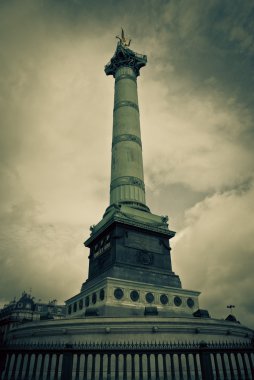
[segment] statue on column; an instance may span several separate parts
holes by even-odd
[[[128,39],[125,37],[123,28],[121,28],[121,37],[117,36],[115,37],[118,39],[119,39],[121,45],[125,47],[129,47],[131,42],[131,39]]]

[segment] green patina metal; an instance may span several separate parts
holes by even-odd
[[[132,68],[137,76],[139,75],[140,71],[140,69],[146,65],[147,61],[147,57],[148,56],[139,54],[133,51],[119,42],[116,49],[114,56],[112,57],[110,61],[105,67],[105,71],[106,75],[113,75],[115,78],[115,75],[118,69],[123,66]]]
[[[139,113],[139,109],[138,105],[133,102],[129,101],[119,101],[121,102],[117,102],[114,107],[114,111],[116,111],[118,108],[123,107],[132,107],[138,111]]]
[[[140,187],[142,190],[145,190],[145,186],[143,181],[136,177],[132,176],[122,176],[124,177],[119,177],[113,181],[111,183],[111,190],[112,190],[119,186],[123,186],[127,185],[136,186]]]
[[[133,76],[126,74],[124,74],[120,76],[116,79],[115,80],[116,84],[119,80],[125,79],[129,79],[132,80],[135,84],[137,83],[136,78],[132,77]]]
[[[105,68],[105,74],[115,76],[115,90],[114,103],[113,126],[112,153],[111,175],[110,198],[110,205],[117,204],[128,204],[129,207],[136,208],[149,212],[147,205],[146,207],[143,167],[142,148],[140,130],[139,112],[137,88],[137,76],[139,75],[141,67],[146,65],[147,59],[145,55],[141,55],[134,52],[130,49],[120,40],[117,46],[115,54]]]
[[[105,68],[106,75],[112,75],[115,79],[112,148],[110,198],[110,205],[106,210],[102,219],[98,224],[91,226],[91,236],[86,240],[85,245],[90,248],[88,280],[82,286],[82,291],[86,291],[91,284],[95,284],[103,278],[110,278],[119,281],[135,281],[146,286],[149,277],[149,284],[160,285],[169,285],[181,289],[181,283],[179,278],[172,270],[169,239],[174,238],[175,232],[168,229],[168,218],[151,213],[146,204],[139,112],[137,86],[137,77],[140,73],[140,69],[147,63],[146,56],[138,54],[128,48],[130,41],[126,39],[123,32],[114,55],[109,64]],[[117,310],[121,315],[125,315],[127,311],[120,303]],[[99,312],[109,316],[111,310],[107,307]]]
[[[134,135],[130,134],[121,134],[123,135],[119,135],[114,138],[113,139],[112,143],[112,147],[116,144],[123,141],[129,141],[134,142],[140,145],[141,148],[142,146],[141,139],[138,137]]]

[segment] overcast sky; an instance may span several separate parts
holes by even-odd
[[[180,275],[184,289],[201,290],[200,307],[208,309],[212,317],[225,318],[230,311],[225,307],[230,304],[236,305],[234,313],[243,324],[254,327],[253,310],[254,195],[253,176],[254,155],[253,144],[254,133],[253,122],[254,6],[252,0],[153,0],[132,1],[40,0],[1,0],[0,5],[0,103],[1,125],[0,160],[1,181],[0,304],[20,295],[22,291],[32,289],[32,295],[43,300],[56,299],[61,302],[78,292],[87,275],[88,251],[82,244],[89,235],[89,226],[99,221],[109,203],[110,164],[114,83],[112,77],[105,77],[104,66],[114,54],[116,38],[122,25],[132,40],[132,50],[148,55],[148,65],[141,70],[138,84],[147,202],[153,213],[161,215],[169,215],[170,228],[178,232],[172,243],[173,270]]]

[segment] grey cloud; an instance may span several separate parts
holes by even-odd
[[[186,210],[193,207],[197,203],[203,200],[207,196],[207,192],[203,192],[195,191],[192,188],[181,183],[174,183],[166,186],[160,183],[156,183],[156,188],[154,184],[151,190],[148,185],[146,188],[147,200],[148,204],[153,206],[153,210],[160,215],[168,214],[169,218],[169,222],[170,228],[176,231],[181,230],[184,223],[185,218],[184,218]]]
[[[87,268],[82,245],[83,235],[83,226],[60,223],[53,225],[39,222],[37,216],[39,212],[37,205],[29,200],[26,202],[13,206],[12,211],[2,216],[0,221],[5,223],[5,230],[1,232],[0,238],[1,242],[0,251],[1,277],[0,282],[1,295],[0,302],[3,303],[11,299],[13,296],[18,295],[24,290],[32,289],[33,294],[37,297],[46,300],[56,296],[61,303],[67,297],[72,295],[72,291],[78,291],[77,285],[83,281]],[[80,270],[80,262],[84,263],[82,273]],[[69,262],[73,262],[72,266]]]
[[[252,294],[253,282],[252,270],[254,262],[253,254],[254,248],[252,236],[254,225],[253,226],[252,210],[254,203],[254,194],[253,187],[240,195],[233,191],[222,194],[215,194],[198,203],[191,209],[186,212],[186,227],[181,231],[173,244],[173,259],[175,263],[175,268],[181,273],[184,287],[191,287],[203,290],[202,304],[210,309],[211,313],[217,317],[225,315],[227,311],[226,307],[229,303],[236,305],[236,313],[241,322],[254,326]]]
[[[196,191],[209,191],[213,190],[220,191],[229,187],[233,188],[240,185],[253,176],[253,154],[251,149],[241,142],[241,135],[245,128],[249,128],[240,112],[230,111],[222,105],[217,104],[216,100],[212,101],[209,97],[189,96],[185,95],[183,99],[179,96],[174,98],[172,102],[168,102],[168,98],[161,98],[159,103],[155,100],[165,87],[151,82],[144,85],[143,95],[148,105],[152,102],[153,109],[146,105],[145,112],[142,117],[144,122],[143,134],[145,143],[144,153],[146,156],[146,150],[150,151],[146,165],[146,173],[149,185],[180,183],[190,187]]]

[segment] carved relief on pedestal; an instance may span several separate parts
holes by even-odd
[[[154,255],[144,250],[137,253],[137,262],[144,265],[152,265],[154,261]]]

